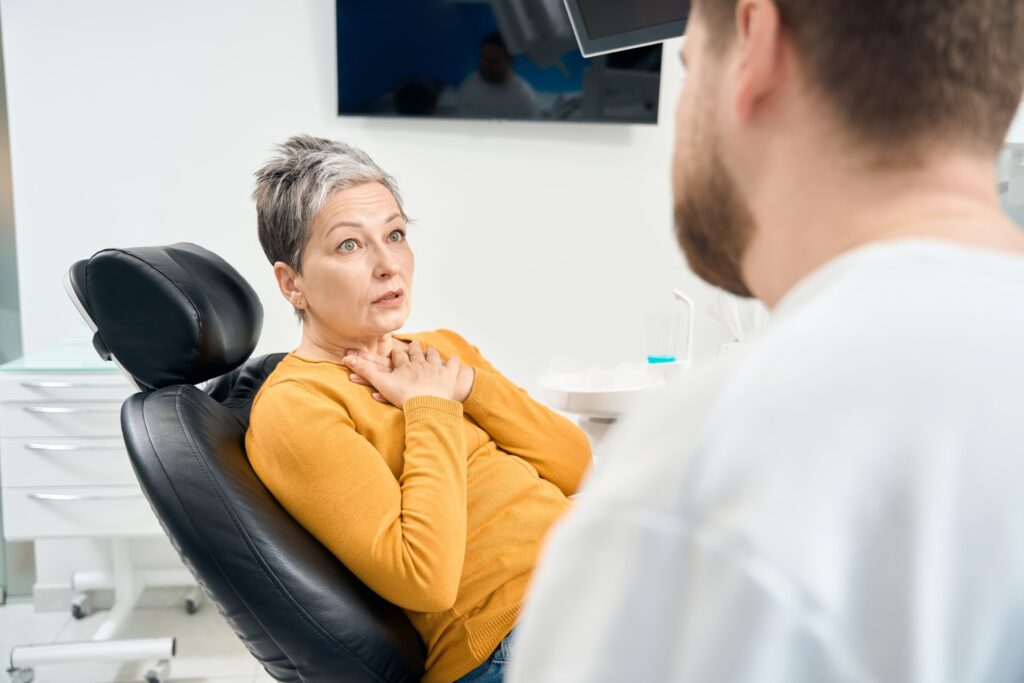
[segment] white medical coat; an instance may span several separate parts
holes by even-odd
[[[510,679],[513,683],[563,682],[824,683],[832,681],[928,682],[1024,681],[1024,258],[936,241],[915,240],[870,245],[843,255],[805,279],[778,305],[769,329],[725,365],[684,377],[618,427],[575,508],[556,529],[541,560],[513,649]]]

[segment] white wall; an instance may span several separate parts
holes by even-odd
[[[13,202],[11,180],[10,155],[7,113],[6,90],[3,75],[3,62],[0,54],[0,363],[13,359],[21,355],[21,339],[16,258],[16,238],[13,218]],[[0,548],[0,560],[4,556]],[[0,566],[0,577],[4,569]]]
[[[1007,142],[1013,144],[1024,145],[1024,106],[1022,106],[1021,110],[1019,110],[1015,120],[1011,127]]]
[[[24,343],[26,352],[87,333],[59,286],[68,264],[104,247],[194,241],[226,257],[256,287],[268,313],[258,353],[290,349],[299,339],[293,316],[275,288],[255,235],[255,213],[250,197],[252,175],[275,143],[298,131],[339,138],[362,147],[399,179],[410,214],[418,220],[410,236],[418,258],[414,310],[406,331],[448,326],[462,332],[514,380],[531,387],[552,356],[571,355],[592,362],[643,358],[641,311],[653,302],[669,302],[668,288],[680,287],[696,295],[702,309],[711,294],[687,269],[672,237],[669,175],[674,101],[681,75],[671,43],[666,53],[661,121],[658,127],[475,122],[374,120],[336,117],[334,0],[89,0],[1,0],[7,68]],[[702,314],[697,350],[714,350],[723,330]]]

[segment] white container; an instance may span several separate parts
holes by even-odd
[[[541,383],[547,403],[556,409],[587,417],[615,419],[627,414],[634,403],[648,394],[661,388],[684,371],[687,364],[678,361],[673,363],[654,364],[624,363],[612,368],[597,368],[549,375]]]

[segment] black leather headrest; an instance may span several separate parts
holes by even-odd
[[[164,246],[103,250],[73,265],[68,275],[73,296],[78,299],[82,313],[91,320],[97,336],[97,348],[104,347],[143,388],[155,389],[177,384],[196,384],[224,374],[241,365],[253,352],[262,328],[263,310],[254,290],[238,272],[220,257],[194,244],[182,243]]]

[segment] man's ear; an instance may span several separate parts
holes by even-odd
[[[299,274],[289,265],[279,261],[274,263],[273,270],[280,290],[285,299],[289,301],[295,308],[302,309],[306,307],[306,303],[304,295],[302,291]]]
[[[733,105],[738,118],[745,121],[756,115],[762,102],[778,88],[782,77],[782,27],[780,13],[774,0],[738,0],[736,12],[736,40],[737,60],[735,64],[735,87],[733,95]]]

